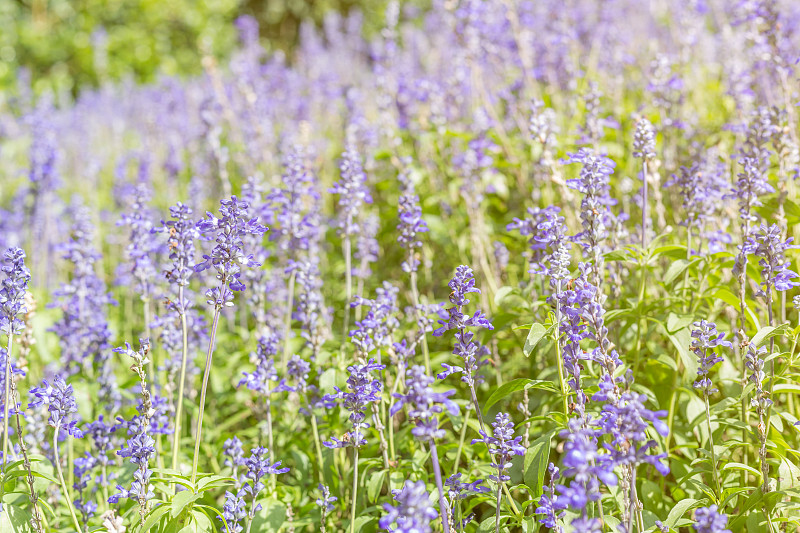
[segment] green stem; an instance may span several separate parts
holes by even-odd
[[[13,336],[9,331],[6,352],[6,357],[4,373],[5,384],[4,393],[4,401],[3,440],[3,448],[2,465],[3,473],[5,473],[5,466],[8,462],[9,410],[9,405],[11,374],[11,357],[13,341]]]
[[[359,450],[358,446],[354,446],[353,486],[352,497],[351,516],[350,529],[350,533],[355,533],[355,523],[357,502],[358,482],[358,460]]]
[[[266,413],[267,431],[270,460],[271,464],[275,462],[274,438],[273,431],[273,425],[271,411],[271,403],[270,396],[271,394],[269,384],[268,382],[266,385]],[[277,478],[276,474],[270,474],[270,484],[272,492],[275,492],[277,484]]]
[[[64,493],[64,497],[75,527],[77,532],[83,531],[75,513],[72,503],[72,499],[70,495],[64,479],[62,468],[60,464],[60,456],[58,446],[58,437],[60,429],[60,424],[55,426],[53,444],[55,463],[61,486]]]
[[[462,453],[463,447],[465,440],[466,432],[468,425],[468,420],[470,416],[470,411],[466,409],[466,413],[463,421],[459,439],[459,443],[454,463],[454,470],[457,471],[460,463],[460,458]]]
[[[314,443],[318,461],[319,477],[320,483],[324,482],[323,469],[323,459],[320,442],[320,439],[316,417],[310,405],[308,409],[311,414],[311,419],[312,427],[314,434]]]
[[[202,435],[202,428],[206,393],[212,364],[212,360],[216,334],[221,309],[218,305],[215,309],[207,354],[199,404],[193,460],[191,476],[191,483],[194,484],[196,480],[198,466],[200,446]]]
[[[442,482],[441,471],[438,459],[438,453],[434,442],[431,440],[430,445],[431,459],[436,483],[439,495],[440,518],[441,518],[444,533],[450,533],[448,520],[447,519],[447,505],[445,500],[444,489]]]
[[[709,435],[709,445],[712,463],[712,470],[717,493],[717,501],[721,503],[722,499],[721,485],[718,471],[712,431],[710,409],[708,394],[704,394],[707,427]]]
[[[344,241],[345,271],[346,285],[346,296],[343,335],[342,342],[344,343],[348,339],[350,312],[350,305],[352,298],[352,273],[351,244],[349,235],[346,235]]]
[[[410,281],[416,318],[419,322],[420,316],[419,304],[420,305],[419,293],[417,285],[417,274],[415,270],[410,273]],[[425,365],[427,374],[431,376],[431,365],[429,351],[427,341],[427,335],[423,331],[421,342]]]
[[[291,319],[293,308],[294,293],[296,276],[296,272],[294,269],[290,276],[288,286],[288,292],[287,296],[284,326],[284,336],[283,359],[282,363],[285,368],[289,358],[289,347],[291,327]]]
[[[172,447],[172,469],[177,471],[179,458],[183,403],[184,399],[184,393],[188,355],[188,327],[187,320],[183,306],[183,286],[179,286],[179,304],[182,308],[180,313],[182,336],[182,356],[178,387],[177,407],[175,417]]]

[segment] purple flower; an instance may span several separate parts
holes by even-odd
[[[306,163],[307,156],[303,147],[297,144],[290,149],[284,159],[284,171],[281,178],[282,182],[280,188],[274,188],[267,198],[275,218],[275,225],[272,229],[270,239],[277,242],[277,248],[291,259],[296,258],[299,251],[308,251],[319,237],[320,231],[318,203],[320,196],[315,187],[316,179]]]
[[[718,512],[718,508],[715,504],[708,507],[695,509],[695,521],[693,527],[697,533],[732,533],[727,529],[728,515]]]
[[[236,196],[221,201],[220,216],[218,217],[209,212],[206,218],[197,223],[197,227],[206,236],[215,236],[216,245],[210,255],[203,255],[204,260],[193,268],[197,273],[212,267],[217,271],[217,277],[221,286],[209,289],[206,293],[209,305],[219,308],[233,305],[233,291],[242,291],[246,288],[240,279],[242,267],[256,268],[261,264],[255,261],[251,250],[245,250],[243,239],[244,235],[261,235],[269,229],[258,223],[257,218],[248,218],[248,205],[238,200]]]
[[[385,514],[379,521],[379,525],[382,529],[398,533],[428,533],[432,531],[430,522],[438,517],[437,511],[431,506],[424,481],[415,482],[407,480],[401,490],[393,490],[394,500],[398,503],[394,506],[384,503]]]
[[[407,250],[406,258],[401,265],[404,272],[416,272],[420,262],[418,253],[416,250],[422,247],[423,243],[419,239],[419,234],[429,231],[426,223],[422,218],[422,211],[419,205],[419,197],[412,192],[407,192],[400,196],[398,206],[398,217],[400,221],[397,227],[399,233],[397,240],[403,248]]]
[[[251,450],[251,455],[243,461],[247,470],[245,474],[245,482],[242,487],[242,494],[250,496],[251,505],[247,514],[251,521],[255,515],[262,507],[257,502],[260,492],[264,489],[265,485],[262,480],[265,476],[282,474],[288,472],[290,468],[280,468],[282,461],[272,462],[271,457],[267,449],[263,447],[256,447]]]
[[[91,499],[84,499],[84,492],[88,487],[89,481],[92,479],[91,472],[99,462],[88,452],[83,456],[75,458],[73,469],[74,478],[73,487],[77,492],[77,497],[74,502],[76,510],[80,511],[82,523],[86,528],[90,517],[94,516],[97,506],[96,502]]]
[[[132,195],[129,211],[123,214],[117,225],[129,227],[129,237],[125,252],[128,272],[120,278],[120,283],[125,283],[128,274],[132,277],[136,284],[135,291],[143,299],[149,299],[153,297],[154,283],[156,276],[156,268],[152,259],[157,249],[157,245],[153,241],[151,235],[153,227],[149,210],[147,205],[151,198],[151,191],[146,182],[140,182],[132,188],[132,192],[125,192]]]
[[[556,483],[560,477],[560,470],[553,463],[549,463],[548,470],[550,480],[548,485],[544,486],[543,493],[538,502],[539,507],[535,510],[534,514],[539,515],[543,515],[538,519],[545,527],[553,529],[558,533],[562,532],[562,528],[558,526],[557,521],[564,516],[566,505],[558,501],[559,497],[556,491]]]
[[[452,306],[447,310],[448,316],[447,320],[439,319],[441,326],[433,332],[435,336],[440,336],[446,331],[455,330],[456,343],[453,353],[461,358],[464,363],[464,368],[447,364],[442,364],[446,371],[438,374],[437,378],[442,379],[454,373],[461,373],[463,382],[473,387],[476,382],[480,383],[481,379],[477,374],[481,366],[487,363],[482,359],[487,353],[486,349],[474,340],[474,333],[466,328],[477,328],[494,329],[487,317],[480,311],[476,311],[473,316],[463,313],[463,309],[470,301],[466,296],[471,293],[481,293],[475,286],[474,274],[470,267],[463,265],[457,268],[454,276],[448,284],[451,290],[450,299]]]
[[[493,435],[489,436],[482,430],[479,431],[481,438],[477,439],[473,439],[472,444],[482,442],[487,445],[490,454],[495,462],[491,465],[497,470],[497,475],[490,475],[489,478],[499,483],[509,481],[510,477],[505,472],[511,465],[511,460],[514,455],[525,455],[525,449],[521,444],[522,436],[514,437],[514,427],[508,414],[500,412],[496,415],[495,422],[492,423],[493,431]]]
[[[0,282],[0,333],[7,335],[17,335],[23,332],[24,326],[22,317],[28,312],[25,300],[28,284],[31,278],[30,272],[25,264],[25,252],[19,248],[8,248],[4,253],[2,270],[5,275],[4,279]]]
[[[697,372],[699,379],[693,383],[694,388],[701,390],[705,396],[709,396],[717,391],[708,376],[712,367],[718,363],[723,361],[724,358],[717,356],[715,349],[719,346],[723,346],[730,349],[732,346],[730,342],[723,340],[726,334],[718,332],[714,323],[703,320],[693,323],[691,349],[698,358],[699,366]]]
[[[786,291],[800,284],[792,280],[798,277],[798,274],[787,268],[787,261],[785,257],[786,250],[797,247],[791,244],[794,238],[782,239],[782,231],[776,223],[768,227],[763,223],[751,238],[749,246],[753,254],[760,258],[759,263],[761,269],[763,291],[758,291],[757,295],[764,297],[769,303],[771,299],[771,292],[773,288],[778,291]]]
[[[416,422],[416,427],[411,431],[415,436],[424,441],[437,439],[444,437],[444,430],[438,428],[438,415],[446,409],[451,415],[457,415],[459,411],[458,406],[449,398],[457,392],[453,390],[442,393],[436,393],[431,386],[435,380],[426,374],[423,366],[415,365],[409,371],[406,381],[406,394],[395,393],[394,397],[399,400],[390,408],[390,416],[394,415],[405,405],[409,406],[408,417]]]
[[[106,306],[115,303],[106,289],[105,282],[95,274],[96,263],[102,258],[93,245],[95,231],[88,208],[77,206],[73,211],[72,239],[68,242],[62,245],[63,257],[73,264],[71,280],[62,284],[60,289],[53,293],[59,298],[51,305],[62,310],[63,316],[52,326],[52,331],[56,333],[61,347],[61,361],[67,372],[72,375],[84,367],[95,364],[102,368],[107,361],[111,334],[105,314]],[[107,383],[113,387],[113,379]],[[104,394],[109,397],[113,394]]]
[[[747,228],[754,222],[757,221],[757,216],[753,212],[753,208],[762,205],[758,197],[760,196],[774,192],[774,189],[768,182],[761,167],[760,161],[755,157],[745,156],[740,159],[739,163],[743,167],[743,171],[738,174],[738,179],[735,186],[732,190],[732,196],[738,199],[740,217]],[[745,241],[749,238],[748,232],[745,232]]]
[[[514,218],[512,223],[509,223],[506,227],[507,231],[518,230],[522,236],[528,236],[529,252],[528,250],[529,270],[530,273],[538,273],[544,269],[542,263],[545,259],[548,246],[548,241],[544,237],[544,233],[551,224],[543,224],[558,218],[560,209],[555,206],[549,206],[542,209],[535,207],[527,209],[528,216],[524,219]]]
[[[323,513],[328,513],[334,509],[333,503],[339,499],[336,497],[331,495],[329,487],[319,483],[318,488],[321,493],[321,498],[316,499],[316,503],[323,511]]]
[[[351,412],[349,419],[352,424],[352,430],[348,432],[343,440],[332,437],[330,441],[322,442],[327,448],[338,448],[352,446],[359,447],[367,443],[363,435],[362,429],[368,428],[369,424],[365,423],[366,416],[364,412],[369,404],[380,401],[382,385],[378,379],[373,379],[369,372],[385,369],[385,365],[375,364],[374,359],[370,359],[366,364],[347,367],[350,375],[347,381],[347,388],[352,392],[345,392],[334,386],[336,393],[324,396],[323,401],[332,403],[341,402],[344,408]]]
[[[162,221],[162,226],[151,230],[155,232],[167,234],[167,243],[170,254],[169,258],[172,262],[171,268],[165,271],[166,277],[170,284],[185,287],[189,285],[190,278],[194,271],[192,267],[195,262],[195,241],[200,238],[200,233],[196,225],[191,221],[192,209],[180,202],[169,209],[172,220]],[[171,302],[180,314],[185,312],[188,302]]]
[[[633,153],[634,157],[646,160],[650,160],[656,157],[655,146],[655,130],[651,122],[645,118],[640,118],[637,122],[634,134]]]
[[[568,163],[582,163],[582,167],[579,178],[567,180],[567,186],[582,193],[581,208],[580,216],[583,230],[573,237],[590,255],[597,271],[601,266],[603,249],[602,242],[608,237],[610,228],[613,223],[610,207],[616,203],[610,196],[610,184],[609,177],[614,172],[615,164],[612,160],[602,155],[598,155],[592,149],[582,148],[579,152],[569,155]]]
[[[42,386],[31,389],[31,394],[36,398],[29,402],[29,406],[34,407],[41,405],[47,406],[49,414],[48,424],[53,428],[66,430],[68,434],[76,438],[80,438],[84,435],[77,425],[77,421],[73,415],[78,412],[72,385],[67,385],[63,377],[57,375],[50,382],[43,380]]]
[[[275,368],[274,358],[278,352],[280,339],[273,333],[269,333],[268,335],[260,337],[257,343],[256,352],[250,356],[256,360],[256,368],[252,373],[243,372],[244,377],[239,381],[238,386],[244,385],[250,390],[266,396],[275,392],[275,388],[271,383],[277,383],[278,379],[277,372]]]
[[[338,205],[339,227],[341,233],[346,237],[358,234],[360,230],[358,222],[363,205],[372,203],[372,198],[369,189],[366,184],[366,175],[363,169],[361,157],[354,142],[348,141],[340,163],[340,180],[336,182],[329,192],[339,195]]]
[[[240,491],[235,494],[226,490],[225,497],[225,502],[223,508],[223,515],[217,517],[224,525],[224,531],[231,533],[240,533],[244,529],[240,522],[247,517],[246,506],[244,498],[244,494]]]

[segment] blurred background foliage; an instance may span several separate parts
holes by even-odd
[[[225,58],[237,44],[237,34],[234,22],[239,15],[252,15],[259,21],[262,40],[267,51],[290,51],[297,42],[301,23],[307,21],[320,25],[328,12],[336,11],[346,15],[357,9],[363,14],[364,30],[368,35],[380,30],[387,0],[0,0],[0,91],[12,90],[21,77],[26,83],[30,79],[35,92],[52,89],[56,94],[75,93],[82,87],[99,85],[104,82],[130,79],[140,82],[151,81],[159,75],[186,75],[199,73],[202,69],[200,58],[205,53]]]

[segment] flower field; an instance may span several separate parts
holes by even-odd
[[[294,53],[266,53],[255,18],[238,17],[239,46],[230,57],[202,56],[202,75],[143,83],[107,81],[72,95],[34,90],[27,76],[0,97],[0,381],[2,452],[0,533],[496,532],[800,532],[800,279],[794,238],[798,231],[800,5],[781,0],[608,1],[434,0],[426,7],[389,1],[380,33],[365,32],[361,13],[329,14],[322,26],[304,25]]]

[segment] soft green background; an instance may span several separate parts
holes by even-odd
[[[47,88],[75,93],[82,86],[95,85],[107,79],[116,80],[132,77],[138,81],[149,81],[159,74],[180,75],[200,72],[200,50],[208,50],[218,57],[224,57],[236,46],[237,36],[233,22],[241,13],[255,16],[260,22],[262,40],[267,48],[289,50],[296,44],[300,20],[310,20],[319,25],[325,13],[333,9],[346,14],[357,8],[363,13],[366,33],[372,33],[382,27],[386,0],[270,0],[266,1],[240,0],[0,0],[0,91],[14,87],[20,66],[29,69],[36,93]],[[105,29],[107,54],[96,53],[92,36],[101,28]]]

